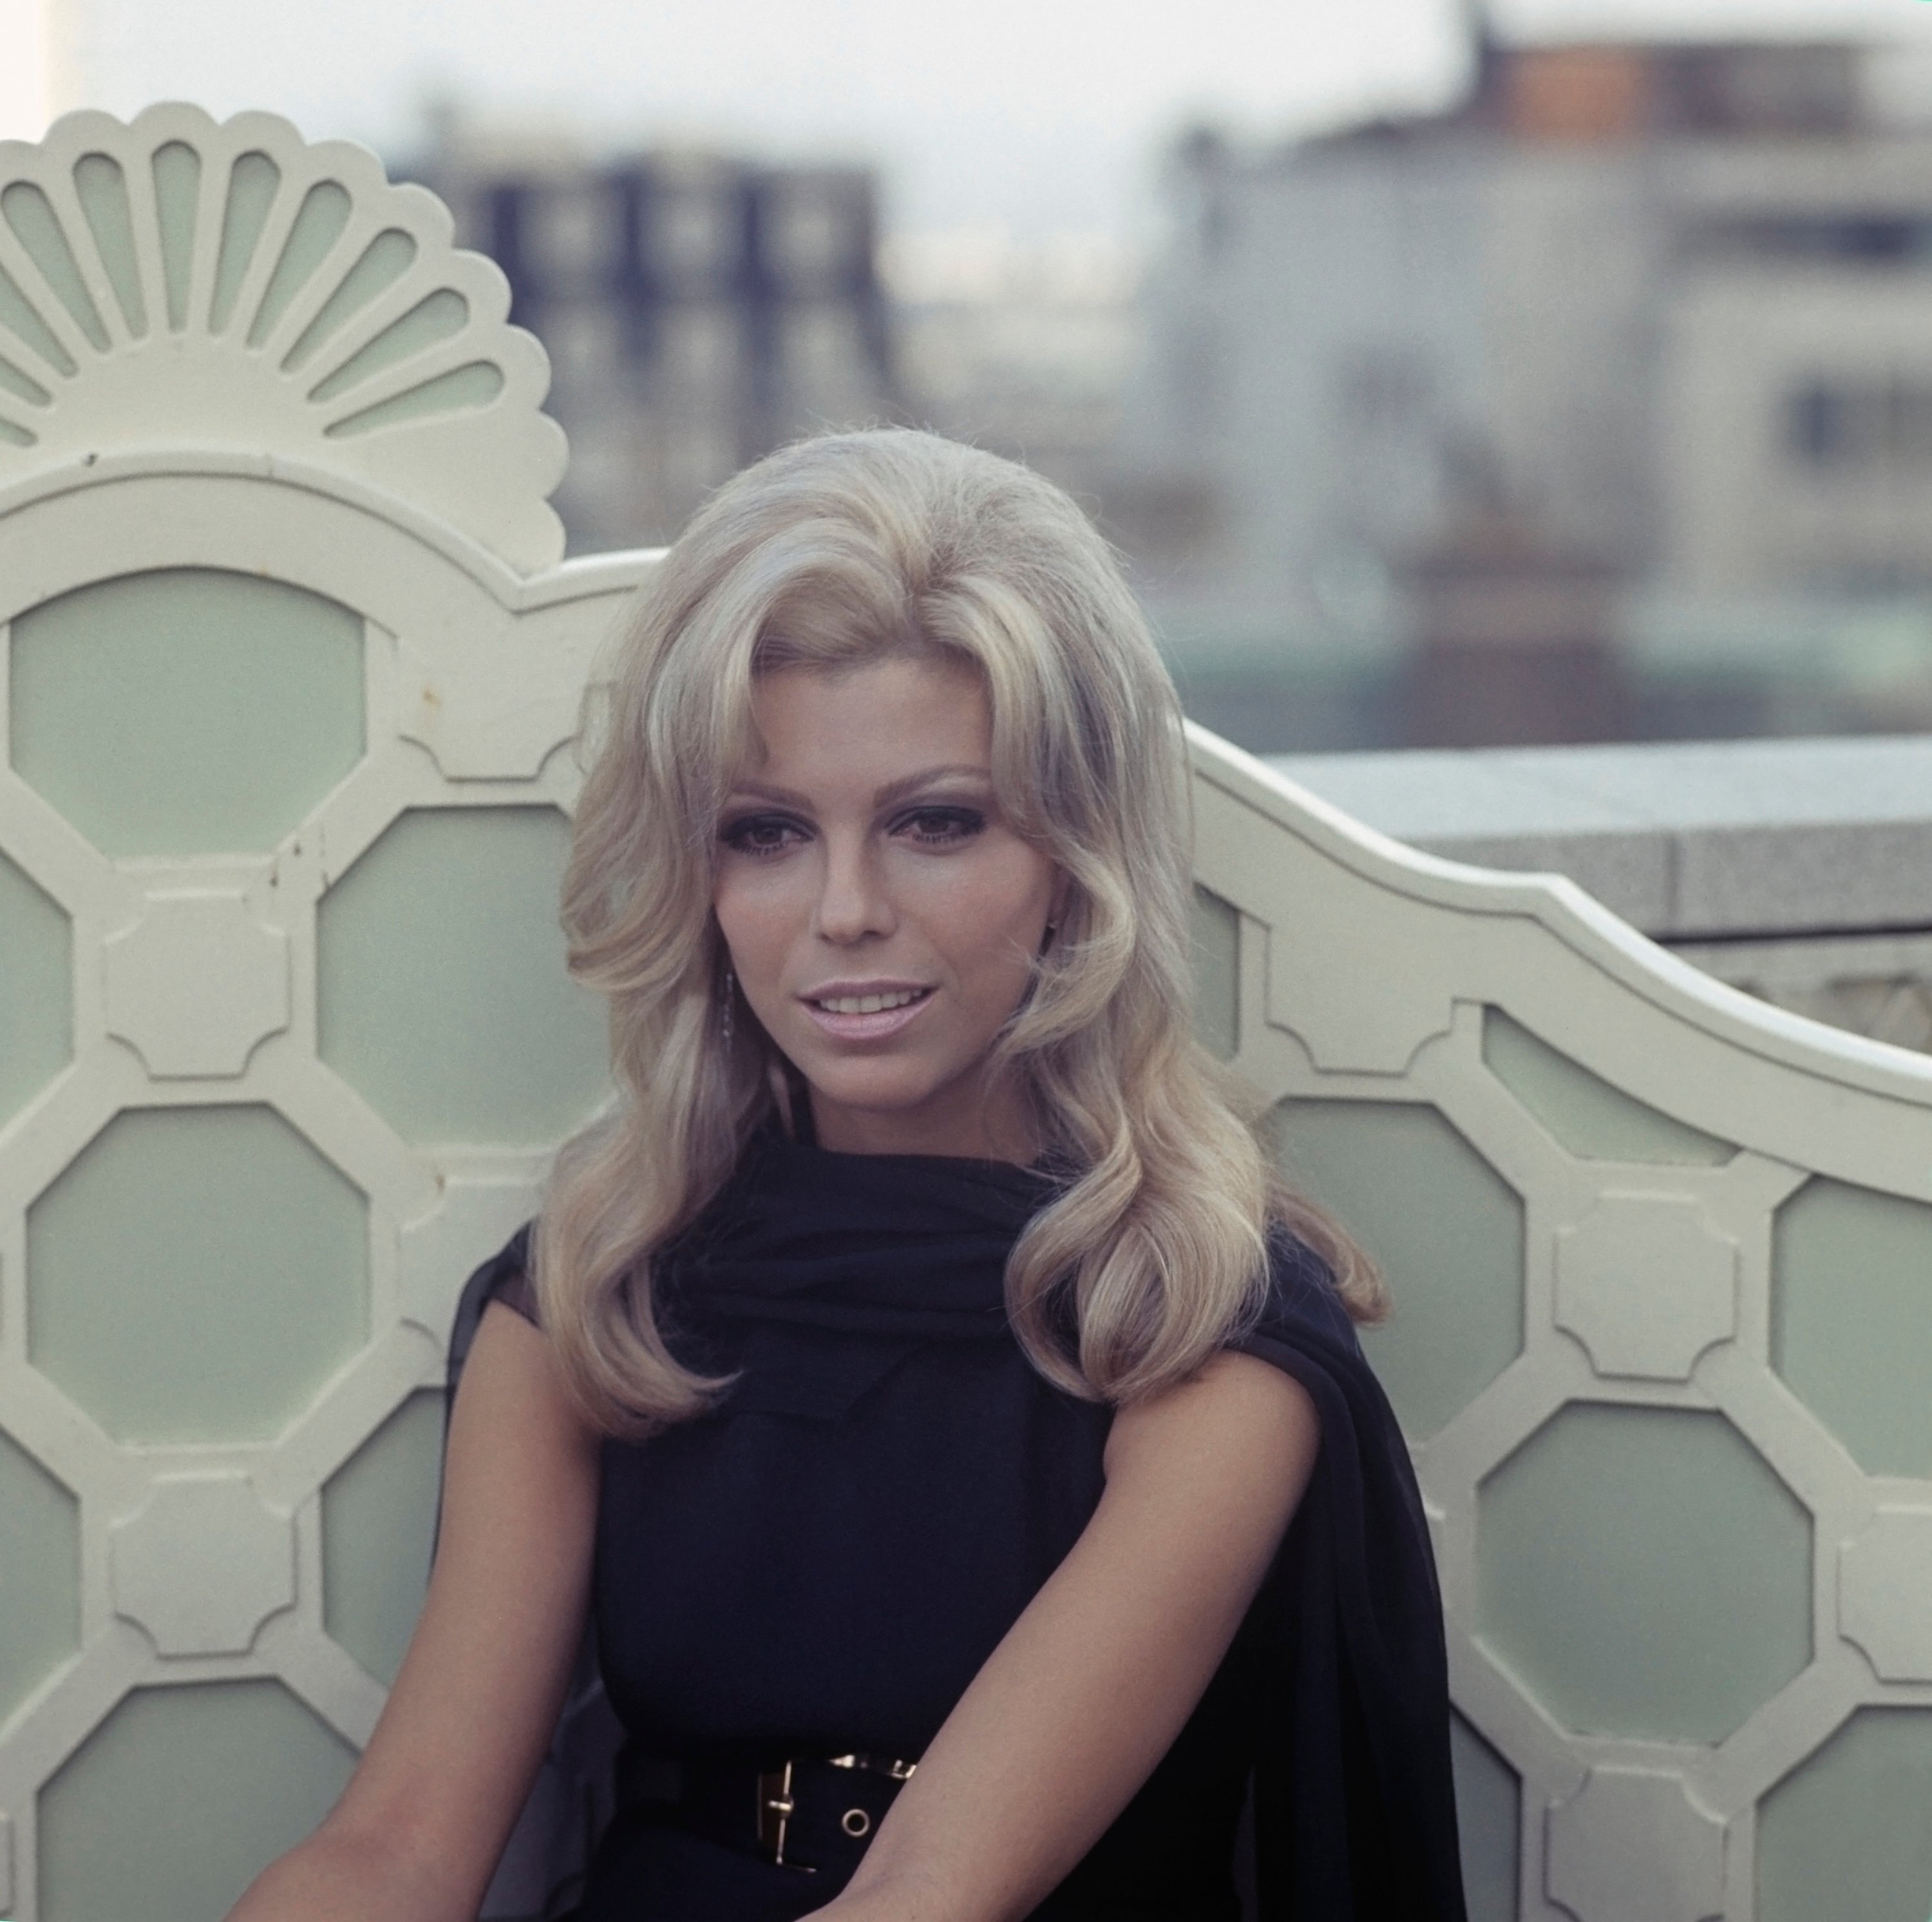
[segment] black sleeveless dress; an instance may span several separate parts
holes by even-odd
[[[945,1157],[844,1155],[792,1142],[768,1125],[704,1217],[658,1263],[659,1320],[682,1359],[738,1377],[716,1411],[640,1443],[604,1446],[592,1618],[607,1694],[627,1733],[616,1814],[595,1855],[581,1922],[790,1922],[831,1900],[861,1850],[811,1874],[682,1820],[661,1788],[667,1767],[698,1780],[851,1752],[916,1761],[985,1659],[1071,1546],[1099,1501],[1111,1410],[1054,1389],[1028,1364],[1004,1318],[1003,1267],[1015,1239],[1056,1185],[1041,1170]],[[1310,1391],[1323,1428],[1316,1472],[1269,1578],[1194,1715],[1136,1797],[1036,1915],[1039,1922],[1237,1922],[1235,1832],[1252,1786],[1258,1914],[1267,1922],[1460,1922],[1464,1914],[1456,1854],[1442,1623],[1425,1524],[1403,1442],[1322,1263],[1303,1245],[1277,1236],[1267,1311],[1239,1347],[1285,1368]],[[469,1323],[493,1297],[529,1314],[526,1230],[471,1281]]]

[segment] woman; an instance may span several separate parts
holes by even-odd
[[[1109,554],[1065,495],[1018,467],[927,435],[895,430],[806,442],[741,474],[698,515],[644,592],[598,721],[564,896],[573,971],[610,999],[618,1105],[561,1156],[540,1223],[499,1257],[452,1417],[439,1550],[425,1609],[382,1719],[337,1810],[244,1897],[234,1922],[472,1917],[548,1738],[591,1602],[608,1691],[628,1734],[613,1821],[584,1896],[584,1922],[1206,1922],[1234,1917],[1234,1837],[1251,1775],[1262,1914],[1306,1922],[1460,1917],[1441,1624],[1422,1514],[1400,1439],[1349,1326],[1380,1311],[1378,1284],[1343,1237],[1286,1194],[1189,1026],[1187,779],[1173,689]]]

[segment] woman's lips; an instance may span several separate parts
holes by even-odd
[[[904,1005],[867,1013],[837,1013],[808,999],[801,1002],[808,1016],[829,1037],[849,1041],[878,1040],[896,1035],[907,1026],[933,997],[932,989],[921,990],[916,999]]]

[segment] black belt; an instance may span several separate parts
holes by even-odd
[[[856,1752],[830,1758],[794,1758],[766,1770],[752,1764],[629,1756],[620,1767],[620,1802],[635,1820],[667,1823],[710,1840],[806,1874],[827,1872],[848,1878],[915,1764]]]

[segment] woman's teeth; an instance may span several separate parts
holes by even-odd
[[[928,990],[918,990],[856,996],[831,998],[818,1000],[813,1004],[827,1011],[844,1014],[868,1014],[900,1008],[921,998]]]

